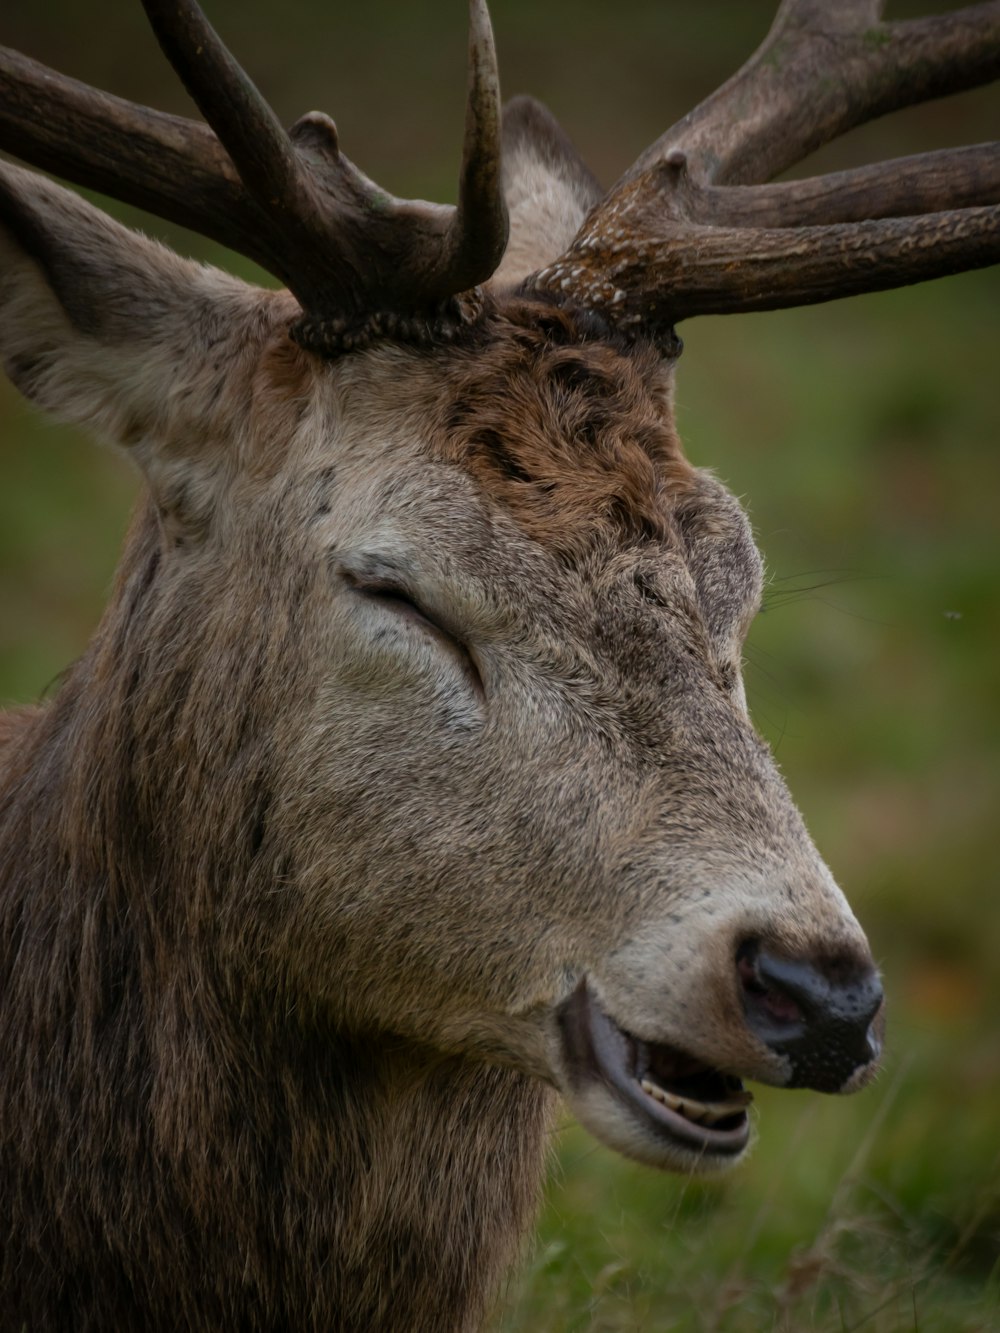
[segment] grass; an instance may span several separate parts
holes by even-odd
[[[747,502],[770,568],[769,598],[747,645],[747,684],[755,719],[772,744],[816,838],[864,923],[885,971],[891,1013],[887,1070],[877,1086],[850,1100],[760,1090],[758,1144],[748,1164],[720,1181],[666,1177],[615,1158],[570,1124],[557,1136],[545,1210],[522,1272],[511,1281],[494,1327],[504,1333],[571,1331],[978,1333],[1000,1328],[1000,968],[997,813],[1000,808],[1000,692],[997,688],[1000,564],[996,514],[1000,485],[1000,284],[996,271],[812,310],[692,324],[679,378],[679,423],[692,459],[715,468]],[[126,464],[74,433],[38,420],[2,385],[0,397],[0,699],[35,698],[87,641],[105,597],[135,483]],[[507,86],[547,95],[606,180],[760,36],[769,5],[639,5],[626,26],[614,6],[496,0],[494,10]],[[400,135],[381,82],[370,78],[376,1],[347,11],[331,48],[282,23],[273,48],[259,37],[274,30],[254,3],[241,55],[259,73],[291,69],[307,91],[282,90],[291,115],[312,101],[329,105],[350,135],[348,152],[392,188],[443,196],[453,178],[457,129],[425,163],[412,146],[435,140],[449,62],[434,43],[447,25],[436,7],[426,31],[406,7],[388,50],[393,105],[409,109]],[[855,134],[850,160],[992,137],[982,93]],[[78,41],[68,32],[60,64],[87,78],[86,60],[111,61],[115,46]],[[16,17],[27,50],[45,60],[47,32],[27,6]],[[143,96],[147,66],[120,64],[123,93]],[[227,33],[245,20],[233,4],[222,10]]]

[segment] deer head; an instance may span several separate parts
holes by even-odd
[[[96,639],[54,703],[50,728],[65,740],[65,823],[81,830],[71,855],[142,895],[163,945],[160,984],[192,954],[213,958],[221,993],[352,1032],[384,1033],[554,1083],[597,1137],[644,1162],[687,1169],[735,1162],[750,1141],[743,1078],[834,1092],[862,1087],[878,1065],[883,994],[865,939],[748,717],[740,676],[741,645],[760,598],[761,562],[740,506],[713,477],[687,464],[672,423],[672,384],[683,318],[813,302],[943,275],[1000,259],[1000,146],[989,144],[790,183],[766,183],[820,145],[871,116],[985,81],[1000,69],[1000,5],[988,2],[943,18],[884,24],[876,0],[786,0],[764,45],[732,80],[661,137],[605,195],[543,107],[519,98],[501,116],[492,38],[483,0],[471,1],[470,89],[458,207],[394,200],[347,160],[330,119],[312,112],[286,132],[190,0],[143,0],[160,42],[209,124],[159,114],[74,83],[10,51],[0,56],[0,145],[31,163],[183,223],[259,261],[289,289],[267,293],[175,257],[43,178],[0,166],[0,346],[9,374],[30,398],[126,447],[149,481],[112,604]]]

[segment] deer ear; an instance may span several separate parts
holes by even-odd
[[[208,478],[220,473],[218,453],[226,433],[223,415],[234,410],[242,367],[263,329],[262,309],[276,296],[179,257],[157,243],[123,227],[73,193],[33,173],[3,162],[0,166],[0,357],[11,379],[27,397],[62,418],[94,430],[127,449],[143,469],[164,510],[197,491],[207,500]]]
[[[504,106],[502,132],[502,180],[510,221],[509,241],[501,264],[490,284],[499,287],[512,286],[567,251],[588,210],[603,197],[604,192],[548,109],[532,97],[517,96]]]

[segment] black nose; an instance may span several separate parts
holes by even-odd
[[[791,1073],[787,1087],[808,1087],[825,1092],[839,1092],[857,1069],[872,1062],[881,1052],[881,1012],[884,994],[878,972],[869,959],[836,957],[820,960],[790,959],[765,950],[758,941],[744,943],[736,958],[747,1022],[753,1032],[771,1049],[789,1058]]]

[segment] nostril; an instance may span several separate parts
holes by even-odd
[[[780,1025],[799,1024],[804,1018],[802,1005],[789,987],[769,975],[766,955],[762,953],[756,941],[742,945],[737,955],[737,968],[744,994],[744,1002],[748,1011],[752,1011],[769,1023]]]

